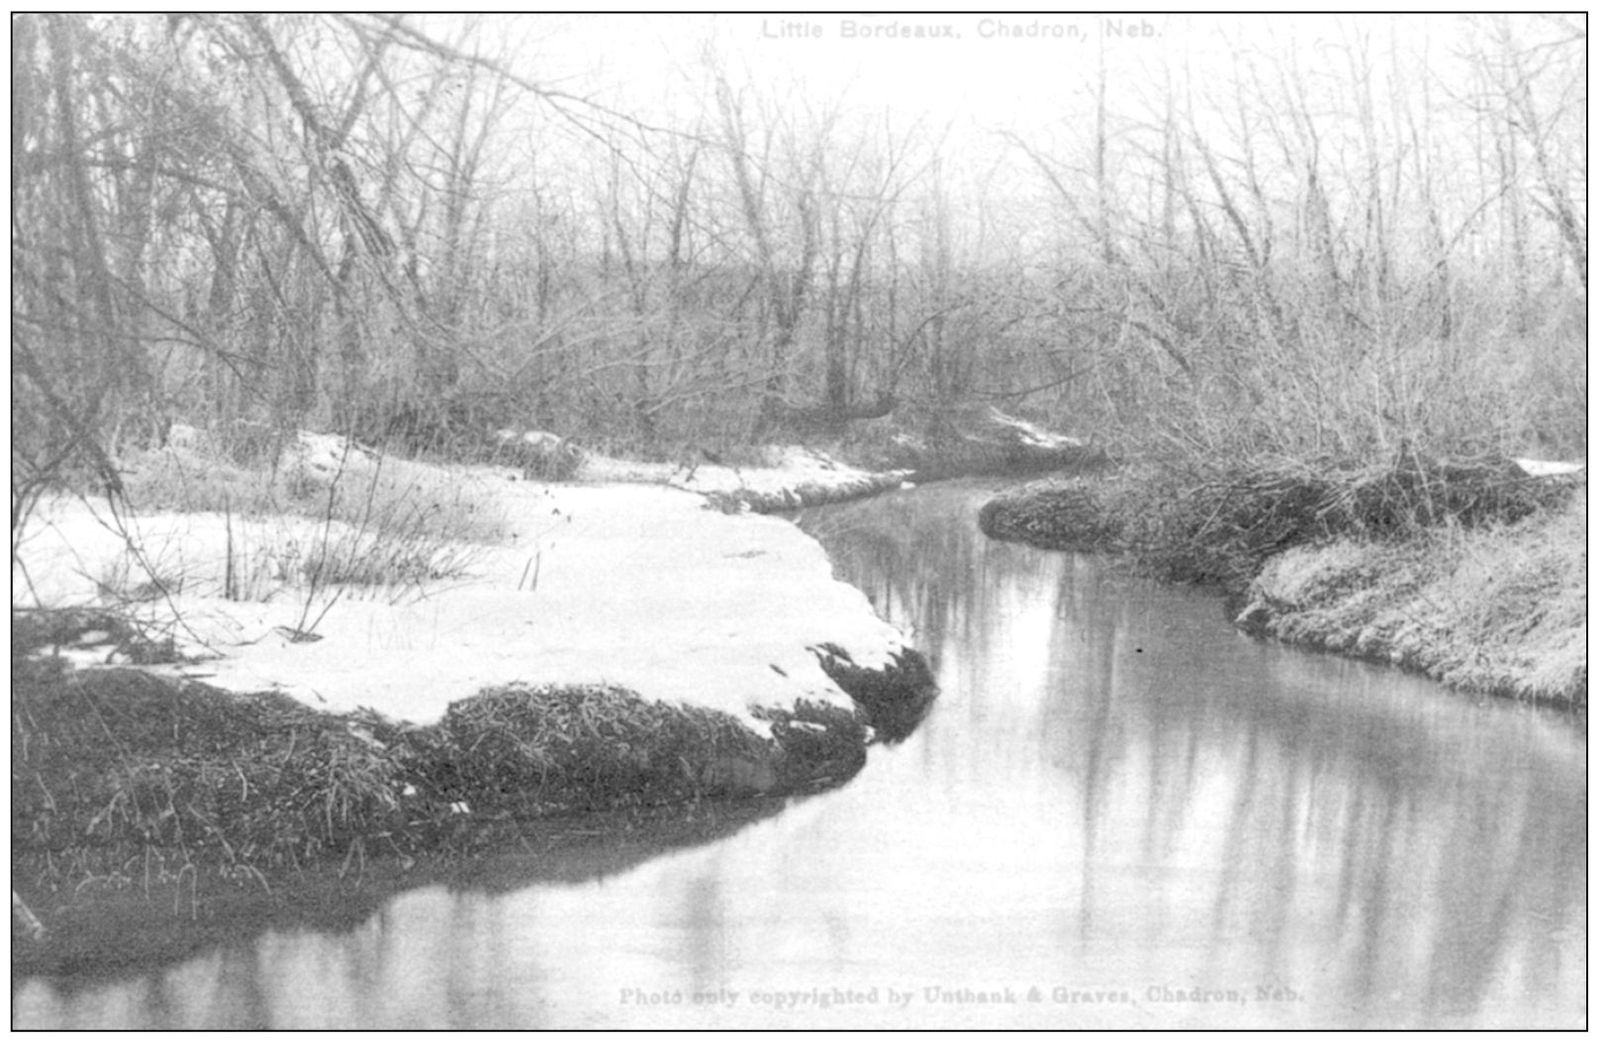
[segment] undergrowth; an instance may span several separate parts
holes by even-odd
[[[133,456],[125,472],[125,492],[133,513],[117,511],[102,521],[119,532],[123,548],[93,579],[104,601],[120,605],[157,600],[189,590],[217,594],[234,601],[268,601],[286,592],[307,601],[311,616],[347,588],[363,588],[392,599],[424,592],[425,583],[467,575],[483,545],[504,539],[509,524],[498,501],[462,474],[378,456],[353,443],[329,436],[300,436],[247,468],[206,435],[191,431],[181,441]],[[206,523],[180,523],[159,513],[207,516]],[[203,536],[215,524],[223,531]]]
[[[1284,458],[1264,458],[1223,463],[1200,462],[1186,467],[1132,466],[1108,478],[1051,479],[1007,493],[987,503],[979,519],[985,533],[1056,548],[1114,551],[1128,555],[1146,570],[1169,580],[1218,584],[1241,591],[1266,561],[1289,547],[1345,537],[1373,540],[1396,539],[1449,523],[1472,527],[1510,523],[1560,505],[1571,494],[1570,482],[1531,478],[1507,460],[1440,461],[1403,454],[1387,465],[1345,468]]]
[[[463,542],[492,542],[505,536],[508,519],[461,474],[436,466],[427,466],[381,456],[331,436],[311,436],[293,441],[276,455],[245,468],[217,448],[208,436],[198,433],[183,443],[135,454],[124,473],[124,488],[133,507],[140,512],[229,513],[248,518],[286,514],[333,520],[380,531]]]

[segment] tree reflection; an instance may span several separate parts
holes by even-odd
[[[619,988],[1041,982],[1129,988],[1140,997],[1130,1008],[814,1012],[790,1025],[950,1025],[962,1014],[981,1024],[1134,1027],[1573,1026],[1584,1016],[1584,737],[1555,719],[1512,706],[1480,707],[1424,681],[1383,669],[1253,642],[1233,632],[1210,595],[1136,580],[1089,559],[988,542],[969,523],[983,494],[963,486],[928,489],[810,513],[803,523],[827,542],[837,568],[929,657],[943,693],[928,719],[901,746],[877,748],[855,782],[728,836],[588,874],[579,864],[566,885],[489,874],[472,889],[409,894],[353,935],[294,935],[250,943],[271,956],[242,974],[236,962],[196,962],[183,977],[217,1011],[251,1011],[266,1024],[299,1024],[288,979],[316,992],[325,1011],[361,1010],[370,1024],[710,1027],[773,1024],[752,1009],[682,1011],[620,1002]],[[192,1010],[135,982],[72,997],[26,981],[13,992],[27,1024],[71,1024],[83,1011],[121,1004],[128,1024],[197,1023]],[[1227,1007],[1147,1001],[1147,989],[1293,987],[1298,1002]]]
[[[1414,1008],[1465,1017],[1487,1001],[1508,961],[1549,961],[1560,947],[1537,944],[1518,921],[1573,922],[1584,897],[1580,748],[1556,749],[1554,723],[1509,706],[1481,708],[1425,682],[1378,668],[1252,643],[1232,633],[1197,593],[1121,577],[1077,556],[1047,554],[990,542],[940,509],[923,512],[912,498],[877,518],[873,508],[830,515],[829,543],[844,577],[882,595],[877,609],[918,631],[933,662],[989,663],[983,685],[1011,676],[1005,659],[1024,657],[1047,662],[1041,697],[1024,720],[1040,781],[1022,780],[1025,747],[1007,744],[1012,765],[988,764],[962,753],[967,784],[993,775],[1047,791],[1058,785],[1073,792],[1079,831],[1077,928],[1088,942],[1123,927],[1101,916],[1096,880],[1115,872],[1198,859],[1216,867],[1210,897],[1172,932],[1200,939],[1204,980],[1248,953],[1234,939],[1252,930],[1255,964],[1263,978],[1331,963],[1334,999],[1385,1023]],[[979,746],[1016,733],[1010,721],[987,716],[1012,697],[1000,687],[972,692],[971,741]],[[1055,606],[1048,656],[1022,646],[1023,586]],[[951,494],[947,509],[966,514],[975,494]],[[1130,785],[1123,764],[1144,762],[1142,786]],[[1200,834],[1215,838],[1208,855],[1197,846]],[[946,699],[964,698],[945,684]]]

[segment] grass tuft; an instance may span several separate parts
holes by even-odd
[[[510,685],[453,705],[440,727],[442,740],[461,753],[443,766],[444,776],[435,780],[443,790],[477,808],[511,812],[532,798],[572,807],[622,806],[665,803],[768,791],[777,783],[771,765],[776,753],[767,741],[737,720],[723,713],[644,700],[627,690],[612,686],[563,687]]]

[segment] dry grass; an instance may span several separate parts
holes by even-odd
[[[1269,562],[1253,583],[1241,621],[1282,640],[1397,663],[1463,689],[1582,707],[1586,698],[1586,642],[1585,495],[1580,489],[1563,506],[1511,524],[1472,529],[1452,522],[1393,544],[1350,540],[1293,549]]]
[[[1189,467],[1130,467],[1111,477],[1045,480],[999,496],[984,507],[979,520],[988,535],[1055,548],[1118,552],[1132,556],[1145,570],[1171,580],[1221,584],[1241,592],[1269,558],[1291,547],[1340,539],[1393,540],[1449,524],[1473,527],[1514,522],[1564,502],[1574,487],[1570,480],[1531,479],[1507,461],[1437,461],[1403,453],[1388,465],[1341,469],[1288,458],[1261,458],[1247,462],[1203,463]]]
[[[218,446],[222,440],[189,430],[182,442],[138,455],[128,465],[126,487],[137,511],[210,512],[226,515],[228,532],[217,575],[151,574],[153,563],[147,548],[132,549],[100,578],[108,593],[119,598],[133,597],[159,583],[169,594],[198,581],[220,583],[225,598],[243,601],[264,601],[296,586],[316,593],[351,586],[395,592],[422,591],[423,583],[464,576],[478,558],[478,546],[505,538],[509,524],[500,500],[479,487],[472,477],[440,467],[393,460],[329,436],[301,436],[248,470]]]
[[[506,536],[507,520],[496,501],[478,493],[474,483],[452,469],[377,456],[353,445],[335,452],[326,444],[291,443],[282,453],[248,468],[240,465],[205,434],[198,433],[184,443],[137,454],[130,459],[124,476],[130,502],[141,512],[171,511],[181,513],[228,512],[245,518],[287,514],[342,521],[362,528],[467,542],[493,542]]]
[[[247,517],[282,512],[295,502],[290,490],[268,477],[268,470],[243,468],[224,455],[196,448],[171,446],[164,449],[132,453],[125,462],[123,474],[125,490],[136,509],[144,512],[171,511],[182,513],[216,512],[230,509]]]
[[[1524,696],[1582,703],[1585,697],[1586,661],[1586,501],[1582,489],[1568,507],[1553,517],[1538,518],[1507,531],[1452,532],[1446,536],[1445,562],[1452,567],[1423,590],[1423,600],[1453,634],[1465,636],[1467,652],[1445,666],[1444,680],[1467,687],[1510,688]]]
[[[1055,548],[1123,553],[1145,571],[1171,580],[1214,583],[1246,601],[1240,625],[1293,643],[1402,665],[1461,688],[1573,705],[1585,701],[1585,574],[1584,491],[1576,477],[1532,479],[1503,463],[1412,460],[1342,472],[1277,459],[1249,467],[1218,466],[1190,471],[1131,468],[1112,478],[1043,481],[1002,495],[985,506],[979,520],[987,534]]]
[[[611,686],[569,687],[509,685],[452,705],[434,737],[456,753],[430,758],[441,767],[432,782],[476,809],[509,812],[535,801],[583,807],[665,803],[773,789],[775,747],[740,722],[719,712],[647,701],[626,690]]]
[[[408,728],[370,714],[324,714],[280,695],[238,695],[129,670],[64,671],[56,660],[19,657],[21,652],[114,620],[45,612],[13,619],[13,858],[40,886],[174,891],[180,882],[269,887],[273,872],[348,863],[379,854],[464,853],[520,837],[518,823],[572,810],[633,808],[804,791],[844,781],[863,765],[866,728],[852,711],[805,704],[771,714],[770,738],[719,711],[652,702],[612,686],[538,687],[510,685],[455,703],[438,725]]]
[[[13,659],[13,855],[47,856],[49,870],[68,882],[96,881],[114,886],[167,882],[146,877],[182,871],[224,875],[293,866],[388,828],[400,806],[400,764],[349,732],[345,721],[276,696],[238,696],[169,681],[132,670],[57,672],[50,665]]]

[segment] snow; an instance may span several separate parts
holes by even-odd
[[[1521,458],[1514,458],[1514,462],[1531,477],[1544,477],[1576,474],[1585,471],[1585,465],[1581,463],[1575,463],[1555,461],[1545,461]]]
[[[1083,443],[1072,437],[1053,433],[1026,420],[1013,417],[994,407],[990,407],[989,414],[994,425],[1013,431],[1021,445],[1039,449],[1060,451],[1083,448]]]
[[[654,481],[695,492],[732,494],[742,490],[766,496],[806,486],[846,485],[873,479],[873,473],[850,467],[819,451],[799,446],[773,446],[765,448],[762,465],[753,467],[714,461],[696,447],[690,447],[682,460],[674,463],[644,463],[603,458],[588,459],[582,474],[586,478],[605,481]]]
[[[457,547],[471,560],[467,575],[419,585],[309,589],[289,563],[325,539],[326,524],[310,518],[225,519],[221,514],[154,514],[128,522],[144,561],[178,593],[137,602],[142,619],[172,627],[181,652],[206,656],[201,663],[159,668],[233,691],[279,689],[318,708],[339,712],[368,707],[389,717],[424,724],[438,719],[450,703],[494,685],[615,683],[648,698],[726,710],[762,730],[748,708],[787,706],[800,697],[853,705],[820,668],[810,648],[828,642],[840,644],[860,666],[881,667],[905,644],[898,632],[877,618],[861,592],[834,580],[823,548],[780,518],[710,511],[697,493],[660,484],[545,484],[515,480],[510,469],[457,468],[434,475],[504,514],[511,530],[498,542]],[[13,564],[13,605],[94,605],[127,598],[148,578],[104,504],[58,499],[42,502]],[[738,468],[749,487],[856,473],[801,452],[781,454],[774,469]],[[326,477],[342,465],[338,439],[302,438],[301,465]],[[724,488],[736,469],[700,468],[692,482],[704,488]],[[231,544],[243,600],[224,600],[224,574]],[[630,465],[592,460],[590,473],[626,477]],[[332,539],[348,529],[337,522],[327,527]],[[295,640],[298,631],[313,631],[317,640]]]

